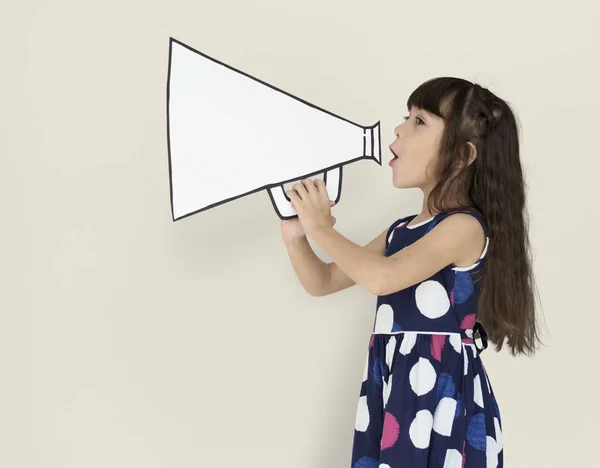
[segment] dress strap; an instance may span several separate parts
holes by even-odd
[[[454,214],[461,213],[468,214],[476,218],[480,223],[485,233],[486,237],[489,237],[488,227],[486,222],[484,216],[478,211],[474,209],[465,209],[463,210],[456,210],[442,213],[438,213],[435,218],[428,230],[429,231],[442,220]]]
[[[418,215],[410,215],[403,218],[401,218],[395,221],[388,229],[386,237],[386,247],[387,249],[391,233],[398,227],[402,225],[403,223],[407,223]]]

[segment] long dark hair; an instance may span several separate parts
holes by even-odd
[[[407,103],[409,111],[414,105],[444,119],[445,128],[441,138],[438,158],[434,162],[438,182],[429,195],[428,206],[431,213],[467,209],[477,211],[487,223],[490,241],[484,266],[476,280],[481,286],[478,307],[478,318],[488,335],[488,339],[500,351],[506,339],[512,355],[523,354],[533,355],[541,342],[536,315],[536,288],[532,268],[532,255],[529,237],[529,218],[526,209],[526,187],[519,152],[519,138],[516,118],[508,103],[487,89],[463,79],[450,77],[438,77],[425,82],[409,96]],[[467,142],[471,142],[477,150],[477,156],[472,163],[468,164],[472,151]],[[466,207],[455,195],[460,194],[469,201]]]

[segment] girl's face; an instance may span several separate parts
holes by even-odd
[[[388,146],[390,150],[396,157],[390,163],[393,173],[393,185],[398,188],[420,188],[426,193],[436,184],[431,169],[427,169],[428,165],[436,159],[438,152],[440,139],[444,128],[444,120],[421,109],[414,107],[410,111],[409,116],[405,118],[405,122],[395,128],[396,140]]]

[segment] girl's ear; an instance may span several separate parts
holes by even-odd
[[[468,165],[469,165],[473,162],[474,162],[477,157],[477,150],[475,146],[472,142],[468,141],[467,144],[469,147],[469,152],[470,150],[469,156],[469,160]]]
[[[473,145],[469,140],[467,143],[467,149],[469,153],[468,161],[467,165],[469,165],[476,159],[477,155],[477,151],[475,145]],[[465,165],[464,161],[460,160],[456,163],[458,167],[458,171],[463,169]]]

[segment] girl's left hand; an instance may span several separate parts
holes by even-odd
[[[301,183],[297,183],[292,186],[292,190],[286,191],[296,212],[306,234],[310,236],[319,230],[331,227],[335,224],[335,218],[331,216],[331,206],[335,203],[329,200],[328,195],[324,181],[320,179],[313,180],[309,179],[303,179]]]

